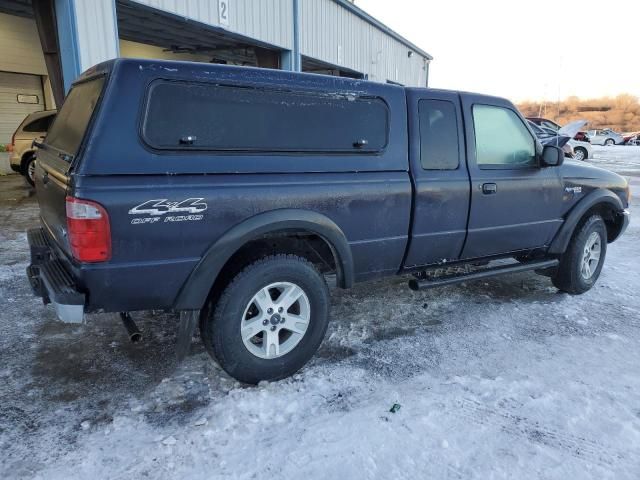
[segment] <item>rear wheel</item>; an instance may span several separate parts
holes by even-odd
[[[328,324],[329,302],[329,292],[323,277],[312,264],[303,258],[291,255],[277,255],[264,258],[248,266],[228,284],[215,306],[204,312],[201,324],[201,334],[206,348],[226,372],[241,382],[254,383],[264,380],[277,380],[290,376],[301,368],[314,354],[322,342]]]
[[[600,216],[595,215],[588,218],[577,230],[574,234],[567,250],[561,257],[558,269],[552,280],[554,285],[561,290],[573,294],[581,294],[591,289],[598,279],[605,259],[607,246],[607,235],[605,223]]]
[[[29,155],[23,162],[22,169],[22,173],[26,180],[31,187],[35,186],[35,155]]]

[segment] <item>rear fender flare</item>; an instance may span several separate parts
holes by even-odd
[[[604,205],[613,209],[618,213],[624,210],[622,202],[616,194],[607,189],[597,189],[588,194],[577,204],[570,210],[562,226],[556,235],[549,248],[548,252],[554,254],[561,254],[565,252],[576,227],[585,214],[596,205]]]
[[[325,240],[330,247],[336,261],[338,287],[349,288],[354,282],[354,270],[352,254],[345,235],[335,222],[320,213],[297,209],[279,209],[258,214],[233,227],[208,248],[182,287],[174,303],[175,310],[201,309],[204,305],[216,278],[230,258],[245,244],[266,234],[288,230],[303,231],[318,235]]]

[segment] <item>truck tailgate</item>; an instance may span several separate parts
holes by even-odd
[[[70,178],[68,173],[79,163],[78,155],[105,83],[104,77],[98,77],[75,85],[71,90],[37,154],[35,183],[41,218],[45,228],[54,241],[66,252],[70,252],[67,235],[66,208],[65,200],[68,192]]]

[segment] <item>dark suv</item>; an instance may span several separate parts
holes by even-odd
[[[180,312],[180,340],[188,343],[198,320],[204,345],[230,375],[245,382],[284,378],[302,367],[320,345],[328,324],[329,292],[325,277],[334,274],[338,288],[348,288],[356,282],[397,274],[414,274],[409,287],[419,289],[525,270],[546,274],[559,289],[576,295],[591,289],[601,270],[608,244],[620,236],[628,223],[629,186],[623,178],[613,173],[564,159],[560,148],[541,145],[513,104],[504,99],[468,93],[396,86],[325,76],[206,64],[120,59],[95,66],[76,81],[38,153],[36,185],[43,226],[28,233],[33,262],[27,271],[35,292],[54,305],[61,320],[81,322],[86,312],[120,312],[130,331],[136,332],[129,311],[157,309]]]

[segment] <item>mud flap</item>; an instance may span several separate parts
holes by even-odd
[[[180,362],[185,359],[189,352],[193,334],[199,321],[200,310],[182,310],[180,313],[180,317],[177,338],[177,344],[176,353],[177,361]]]

